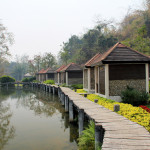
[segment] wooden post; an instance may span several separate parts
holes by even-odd
[[[145,68],[146,78],[146,92],[149,93],[149,64],[145,64]]]
[[[66,72],[66,84],[68,87],[68,72]]]
[[[105,64],[105,95],[108,100],[109,98],[109,65],[107,64]]]
[[[62,91],[61,95],[61,99],[62,105],[65,105],[65,95]]]
[[[65,112],[68,112],[69,110],[69,98],[67,94],[65,97]]]
[[[99,125],[95,124],[95,150],[98,150],[100,147],[103,141],[103,130],[101,125]]]
[[[81,135],[84,127],[84,110],[83,109],[79,109],[78,112],[78,121],[79,131],[79,135]]]
[[[84,94],[84,97],[87,97],[87,94]]]
[[[98,103],[98,99],[95,99],[94,102],[97,103]]]
[[[71,100],[69,100],[69,122],[73,122],[74,118],[73,105],[73,101]]]
[[[90,68],[88,68],[88,93],[91,89],[91,79]]]
[[[55,87],[53,85],[53,95],[55,95]]]
[[[114,111],[116,112],[120,111],[120,105],[119,104],[115,104],[114,107]]]

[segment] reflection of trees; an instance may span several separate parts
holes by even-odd
[[[9,90],[6,88],[0,88],[0,101],[6,100],[9,96],[15,93],[15,88],[10,88]]]
[[[24,89],[26,90],[21,90],[17,89],[15,94],[10,98],[15,99],[17,98],[17,108],[20,105],[34,111],[35,113],[35,115],[40,115],[44,114],[46,117],[51,116],[56,113],[57,113],[57,111],[61,113],[62,111],[63,113],[64,109],[58,101],[57,97],[52,95],[53,94],[46,93],[42,91],[34,90],[33,89],[31,93],[31,88],[30,90]]]
[[[70,132],[70,142],[75,142],[78,137],[78,127],[75,125],[69,123],[69,120],[68,113],[65,113],[64,106],[63,108],[61,104],[59,101],[58,97],[55,95],[50,94],[50,93],[35,89],[33,91],[32,88],[26,89],[22,88],[24,89],[16,89],[14,94],[11,97],[12,100],[17,100],[17,107],[20,107],[20,105],[25,108],[34,111],[35,115],[44,115],[47,117],[55,115],[53,114],[61,113],[61,128],[64,128],[64,133],[65,131],[65,130],[69,128]]]
[[[8,106],[3,106],[1,103],[0,106],[0,111],[1,109],[0,114],[0,150],[2,150],[2,149],[8,142],[8,141],[14,137],[15,131],[14,127],[10,125],[10,119],[12,115],[13,114],[9,111],[10,107]]]

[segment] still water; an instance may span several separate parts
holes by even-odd
[[[70,124],[68,120],[68,114],[64,112],[64,108],[59,101],[58,96],[54,95],[41,91],[30,89],[0,89],[0,150],[76,150],[77,146],[78,130],[76,125]]]

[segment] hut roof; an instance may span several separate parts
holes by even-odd
[[[43,73],[54,73],[54,69],[53,69],[49,67],[48,69],[47,67],[46,71],[45,69]]]
[[[121,43],[117,42],[114,46],[104,53],[103,54],[95,55],[91,61],[89,61],[88,60],[87,65],[92,66],[94,66],[100,64],[118,63],[148,63],[150,62],[150,58],[147,56],[137,51],[132,49],[132,48],[126,46]]]
[[[55,72],[60,72],[65,66],[66,65],[62,65],[62,66],[58,68]]]
[[[85,63],[85,67],[89,67],[97,62],[102,55],[101,53],[97,53],[94,57],[92,57],[89,61]]]
[[[23,76],[25,77],[30,77],[31,75],[31,77],[33,76],[29,73],[28,73]]]
[[[68,71],[81,71],[82,70],[80,65],[73,63],[71,63],[69,64],[62,69],[61,72]]]
[[[45,70],[43,69],[42,69],[37,73],[39,74],[43,74]]]

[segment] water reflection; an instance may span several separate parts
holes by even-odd
[[[35,128],[35,132],[34,134],[39,136],[43,134],[42,131],[39,131],[39,128],[42,128],[43,124],[38,118],[38,123],[36,117],[36,116],[42,118],[47,118],[46,120],[44,119],[40,119],[48,123],[50,127],[45,126],[48,127],[49,131],[45,131],[43,132],[46,134],[45,132],[49,132],[53,135],[53,136],[54,137],[49,137],[52,141],[53,140],[60,134],[60,139],[62,135],[68,133],[68,142],[72,143],[75,145],[70,149],[77,149],[78,128],[76,124],[70,124],[68,114],[67,114],[59,101],[58,97],[51,94],[47,92],[41,91],[35,89],[33,90],[32,88],[28,90],[26,89],[2,90],[0,92],[0,98],[3,97],[3,101],[8,99],[9,97],[9,102],[13,111],[14,115],[15,114],[13,119],[11,120],[15,120],[14,122],[16,129],[16,131],[19,131],[18,123],[18,117],[20,126],[27,122],[32,126],[32,124]],[[10,139],[14,137],[14,133],[15,133],[14,127],[10,127],[10,121],[10,119],[5,119],[9,121],[4,122],[9,125],[9,127],[4,129],[7,136],[7,142],[0,142],[4,144],[0,146],[0,150],[2,150],[2,149],[5,144],[7,144]],[[66,134],[64,138],[59,140],[59,139],[52,143],[53,145],[54,143],[53,148],[51,144],[51,149],[58,150],[60,146],[62,148],[61,149],[69,150],[71,145],[65,143],[61,143],[63,140],[67,142],[66,136]],[[19,148],[23,149],[21,145],[17,145],[19,146],[17,148],[15,144],[14,145],[15,150],[19,149]],[[33,120],[26,118],[26,121],[22,119],[28,114],[29,118],[31,117],[32,119]],[[6,141],[4,137],[4,140],[2,135],[0,141]],[[12,114],[8,115],[5,115],[9,118],[11,118]],[[25,135],[26,133],[27,135],[29,129],[27,127]],[[4,114],[2,109],[0,109],[0,113]],[[62,130],[58,129],[58,127],[59,123],[61,129]],[[52,123],[50,119],[50,118],[54,118]],[[42,148],[37,146],[37,150]],[[35,142],[37,137],[32,137],[32,139],[35,138]],[[23,130],[23,127],[20,127],[20,130]],[[16,134],[19,135],[21,133],[17,132]],[[60,145],[59,144],[55,145],[55,144],[59,142],[60,142]],[[14,142],[18,143],[17,139],[17,137],[15,142]],[[9,150],[9,146],[5,149]],[[55,130],[52,133],[51,133],[51,130]],[[18,139],[23,137],[19,136],[18,137]],[[42,147],[43,150],[47,149],[43,147]],[[51,127],[50,126],[55,126],[55,128]],[[5,94],[9,92],[11,94]],[[11,107],[7,107],[8,110]],[[32,112],[34,112],[34,117],[32,113]],[[56,116],[59,116],[56,120]],[[44,135],[48,137],[49,136],[50,135]],[[29,147],[25,149],[30,149]],[[20,116],[17,114],[20,113]],[[65,133],[61,133],[62,131]],[[33,144],[35,144],[34,142],[33,140]],[[9,142],[12,143],[13,146],[13,142]],[[50,142],[49,140],[48,145]],[[33,147],[33,145],[30,146]],[[60,122],[55,122],[58,121]],[[53,124],[55,125],[50,125]],[[1,129],[1,124],[0,127]]]
[[[0,103],[0,150],[2,150],[5,145],[7,144],[10,139],[14,138],[15,133],[15,129],[10,123],[10,118],[12,117],[12,113],[10,111],[10,106],[8,105],[9,106],[4,106],[4,105]]]

